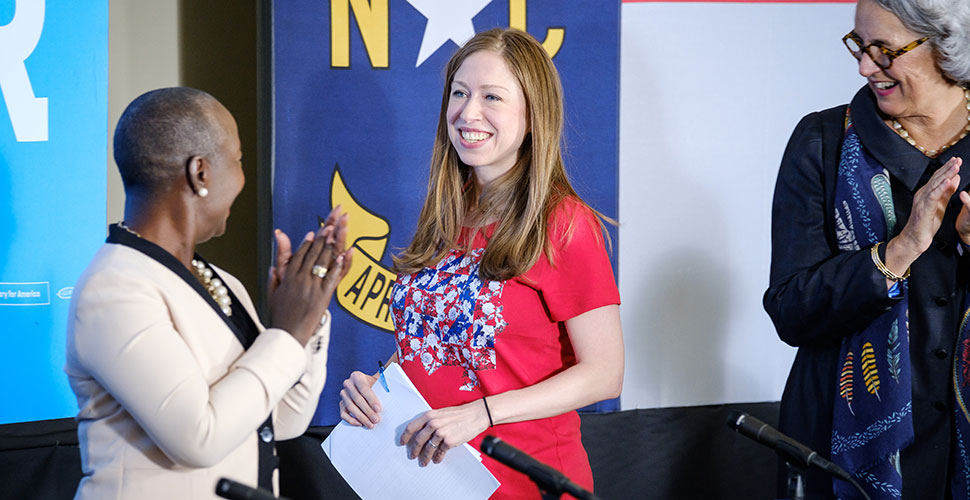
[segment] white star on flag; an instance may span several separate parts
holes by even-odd
[[[419,66],[439,48],[450,40],[460,46],[474,36],[475,32],[472,19],[493,0],[407,0],[410,5],[428,19],[415,68]]]

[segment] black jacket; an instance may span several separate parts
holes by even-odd
[[[849,252],[838,252],[834,227],[834,197],[846,105],[804,116],[793,132],[780,167],[774,195],[772,215],[772,251],[770,285],[764,296],[764,307],[772,319],[780,338],[798,349],[781,402],[779,429],[827,457],[830,451],[832,419],[841,339],[857,332],[899,300],[888,298],[885,280],[871,261],[870,248]],[[903,499],[943,499],[947,490],[953,419],[952,361],[967,282],[969,256],[961,256],[954,224],[962,204],[954,195],[931,247],[913,263],[908,281],[910,342],[915,442],[902,452]],[[954,155],[962,157],[960,189],[966,189],[970,181],[970,137],[964,139],[934,160],[926,157],[885,126],[869,88],[863,87],[851,101],[851,116],[863,147],[890,172],[898,231],[907,223],[915,193],[936,169]],[[816,471],[808,476],[808,498],[833,498],[830,479]]]

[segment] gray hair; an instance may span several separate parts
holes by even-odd
[[[184,87],[175,87],[153,90],[141,95],[129,104],[119,120],[114,137],[114,156],[127,194],[133,191],[152,192],[164,188],[181,175],[188,159],[193,156],[207,156],[215,152],[221,132],[218,122],[211,115],[211,107],[219,102],[205,91]]]
[[[921,36],[931,37],[929,41],[939,54],[938,64],[945,76],[963,86],[970,84],[970,1],[966,0],[873,0],[876,4],[897,16],[905,27]]]

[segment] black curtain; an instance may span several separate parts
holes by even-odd
[[[653,409],[582,415],[583,440],[590,458],[597,495],[605,500],[616,499],[674,500],[691,499],[775,499],[775,475],[778,462],[772,452],[730,430],[725,423],[730,410],[744,411],[773,426],[777,421],[778,403],[742,404]],[[81,475],[75,422],[71,418],[13,424],[0,425],[0,500],[71,500]],[[299,438],[279,443],[281,494],[293,500],[356,499],[355,495],[333,468],[320,446],[332,427],[315,427]]]

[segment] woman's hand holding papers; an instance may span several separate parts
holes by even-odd
[[[341,399],[339,403],[340,415],[343,420],[354,426],[364,426],[372,429],[380,420],[381,403],[372,387],[378,379],[378,375],[368,375],[356,370],[343,383],[343,388],[340,392]]]
[[[417,458],[422,467],[431,462],[440,463],[449,449],[460,446],[486,430],[490,423],[484,403],[480,398],[465,404],[428,411],[412,420],[403,431],[399,445],[407,445],[408,457],[412,459]]]
[[[441,462],[448,451],[467,442],[490,427],[490,419],[484,403],[480,398],[465,404],[428,411],[410,421],[401,436],[398,445],[406,446],[409,459],[418,459],[421,466]],[[380,374],[369,375],[356,370],[343,383],[343,388],[340,392],[339,408],[341,419],[354,426],[362,426],[372,429],[380,422],[381,403],[373,387],[378,380]],[[387,363],[396,362],[395,355]]]

